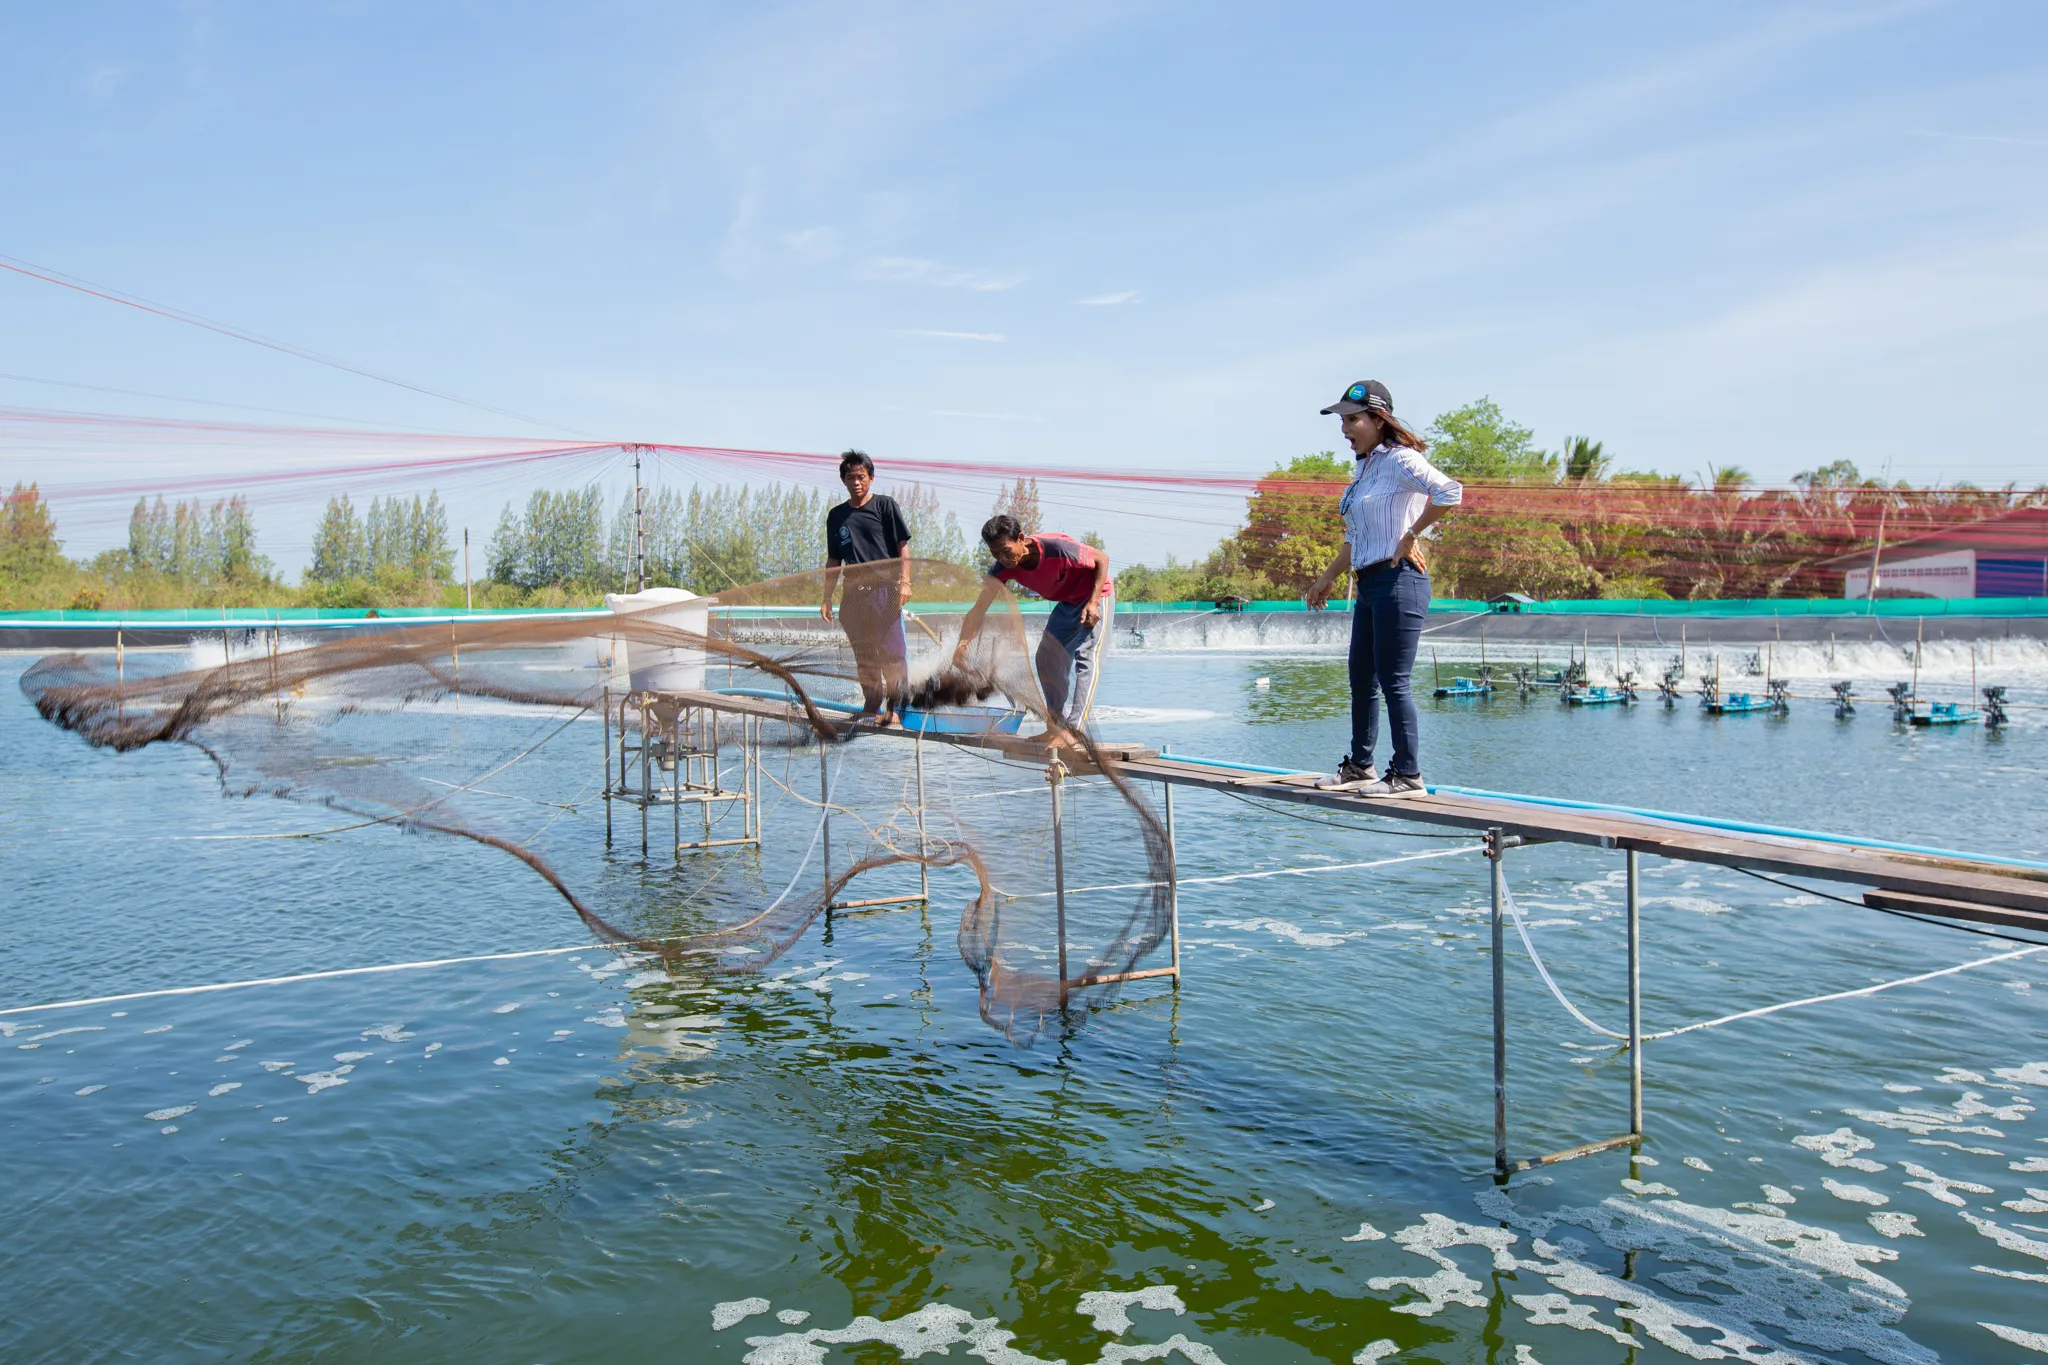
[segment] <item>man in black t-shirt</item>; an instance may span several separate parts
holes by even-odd
[[[890,497],[871,493],[875,469],[868,455],[854,449],[843,454],[838,472],[850,499],[830,509],[826,523],[826,563],[821,614],[826,621],[833,621],[833,598],[842,576],[847,580],[839,617],[854,654],[863,697],[862,717],[878,716],[883,725],[894,723],[896,702],[907,689],[907,651],[900,606],[910,593],[909,529],[899,505]]]

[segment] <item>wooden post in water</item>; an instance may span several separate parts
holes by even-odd
[[[611,848],[613,841],[613,812],[612,808],[613,786],[611,764],[611,726],[612,720],[609,687],[607,682],[601,693],[604,769],[603,789],[605,812],[606,847]]]
[[[828,916],[831,906],[831,845],[830,802],[831,796],[828,766],[828,746],[822,736],[819,741],[821,806],[822,816],[823,885]]]
[[[1630,1132],[1640,1141],[1644,1132],[1643,1103],[1643,1066],[1641,1024],[1641,963],[1639,897],[1640,875],[1638,851],[1631,849],[1626,852],[1626,892],[1628,991],[1628,1021],[1630,1064]]]
[[[1680,670],[1681,678],[1685,674],[1687,665],[1687,623],[1681,619],[1681,649]]]
[[[125,723],[125,648],[122,628],[117,625],[116,636],[117,687],[117,722]]]

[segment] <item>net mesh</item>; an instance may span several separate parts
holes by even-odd
[[[759,971],[792,948],[819,917],[850,902],[910,900],[927,886],[933,908],[959,905],[959,956],[978,982],[982,1017],[1013,1040],[1028,1044],[1069,1009],[1090,1005],[1164,940],[1168,930],[1167,843],[1154,806],[1084,723],[1070,746],[1052,751],[1017,736],[910,734],[855,721],[865,690],[955,727],[1050,728],[1037,669],[1067,662],[1005,592],[965,650],[958,619],[921,616],[917,603],[971,600],[980,576],[951,563],[914,561],[848,568],[838,620],[820,616],[818,574],[771,580],[653,609],[569,618],[420,625],[311,643],[250,631],[198,663],[193,650],[51,655],[27,669],[21,687],[45,718],[111,751],[187,743],[211,755],[229,796],[269,795],[327,807],[342,817],[316,830],[248,837],[337,837],[337,876],[346,873],[346,838],[384,826],[472,841],[516,858],[553,887],[596,936],[657,955],[676,970]],[[846,603],[894,592],[908,573],[904,645],[846,634]],[[448,914],[487,915],[494,884],[482,882],[473,906],[444,907]],[[697,852],[662,848],[672,830]]]

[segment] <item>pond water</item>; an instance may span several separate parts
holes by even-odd
[[[222,794],[210,760],[186,746],[107,755],[43,723],[10,686],[0,702],[0,815],[7,839],[4,1006],[530,950],[561,952],[0,1015],[0,1165],[11,1182],[0,1325],[4,1359],[893,1362],[941,1352],[995,1362],[1834,1360],[2023,1362],[2048,1352],[2048,952],[1650,1045],[1645,1146],[1492,1182],[1485,865],[1462,839],[1408,839],[1202,793],[1177,796],[1185,982],[1136,984],[1074,1031],[1019,1048],[983,1024],[954,944],[961,884],[939,875],[932,909],[836,917],[762,975],[673,977],[590,942],[556,894],[494,850],[380,827],[288,840],[340,823],[321,807]],[[2024,709],[2008,732],[1904,730],[1873,707],[1844,722],[1808,701],[1786,716],[1705,717],[1696,707],[1571,710],[1545,695],[1424,704],[1425,770],[1432,781],[1717,814],[2048,861],[2048,728]],[[1724,870],[1644,860],[1646,1028],[1655,1029],[2011,952],[2018,945],[1868,912]],[[1343,664],[1328,656],[1142,651],[1113,657],[1099,702],[1104,733],[1236,761],[1324,768],[1345,737]],[[790,876],[810,823],[771,801],[765,852],[707,855],[679,871],[603,843],[595,725],[573,726],[494,785],[531,802],[538,845],[595,898],[712,893],[734,905]],[[1625,1129],[1628,1058],[1564,1014],[1510,940],[1511,1122],[1517,1152],[1549,1151]],[[1558,983],[1597,1022],[1623,1022],[1621,856],[1541,846],[1510,855],[1509,880]],[[461,722],[500,729],[508,752],[559,722],[506,707]],[[2015,699],[2048,701],[2030,659],[2006,658]],[[1962,659],[1929,663],[1924,690],[1968,687]],[[1200,880],[1362,862],[1324,874]]]

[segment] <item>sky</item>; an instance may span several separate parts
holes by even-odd
[[[2048,348],[2048,7],[2033,1],[1813,4],[943,3],[181,3],[0,7],[0,253],[470,401],[465,407],[0,270],[0,405],[221,421],[823,451],[934,459],[1252,475],[1339,441],[1324,407],[1353,379],[1382,379],[1411,423],[1487,395],[1547,447],[1590,435],[1625,467],[1688,475],[1734,463],[1770,484],[1839,458],[1918,483],[2048,481],[2037,415]],[[113,444],[0,429],[0,477],[54,485],[274,469],[305,454],[252,441]],[[1099,531],[1124,561],[1197,556],[1230,530],[1242,504],[1082,487],[1047,498],[1056,528]],[[587,471],[533,469],[450,481],[441,494],[481,540],[504,500]],[[268,554],[296,573],[319,501],[277,490],[253,492]],[[71,553],[116,542],[127,509],[56,503]],[[989,512],[986,492],[948,492],[969,527]]]

